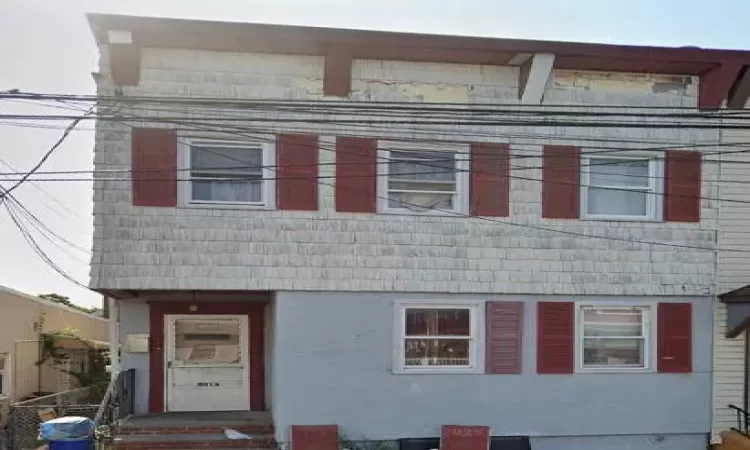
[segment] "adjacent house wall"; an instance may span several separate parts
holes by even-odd
[[[15,400],[36,391],[57,391],[57,371],[53,368],[44,366],[40,369],[35,363],[40,360],[39,345],[39,333],[49,333],[66,329],[75,330],[81,337],[102,342],[108,342],[108,324],[106,319],[81,312],[63,305],[56,304],[4,287],[0,287],[0,307],[5,313],[0,316],[0,353],[10,353],[12,393]]]
[[[729,153],[721,156],[722,160],[720,178],[723,182],[720,189],[720,197],[729,201],[723,202],[720,214],[718,238],[718,246],[726,251],[720,251],[718,256],[717,279],[717,295],[750,284],[750,199],[750,191],[746,183],[750,183],[750,154],[745,146],[750,142],[750,133],[744,130],[728,130],[723,132],[722,139],[726,146],[721,150]],[[714,352],[714,410],[712,436],[713,441],[718,443],[718,433],[737,426],[735,412],[726,407],[731,403],[743,408],[746,403],[744,397],[745,359],[745,333],[733,339],[726,338],[726,307],[717,300],[715,315]]]
[[[439,436],[439,424],[491,425],[493,435],[527,435],[533,437],[532,448],[554,448],[557,443],[572,448],[599,448],[600,441],[589,436],[622,435],[619,448],[642,448],[647,434],[656,448],[676,448],[677,443],[692,449],[705,448],[709,428],[712,306],[708,297],[665,297],[658,300],[693,303],[693,372],[688,374],[640,373],[613,373],[554,375],[536,374],[536,301],[655,301],[647,297],[531,296],[389,293],[279,292],[277,296],[273,415],[279,440],[286,441],[289,425],[337,423],[344,434],[353,438],[380,439]],[[520,375],[423,374],[392,374],[394,343],[394,304],[396,299],[520,300],[525,303],[522,350],[523,369]]]

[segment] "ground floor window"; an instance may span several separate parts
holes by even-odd
[[[401,302],[396,307],[396,327],[398,331],[395,347],[395,371],[412,373],[421,372],[472,372],[479,369],[479,360],[478,341],[481,310],[477,304]]]
[[[584,305],[578,305],[577,335],[578,339],[578,368],[583,371],[601,369],[650,369],[651,324],[652,309],[648,306],[608,305]]]

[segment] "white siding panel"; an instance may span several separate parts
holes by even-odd
[[[736,202],[722,202],[719,220],[718,247],[727,250],[718,253],[717,282],[717,293],[727,292],[750,283],[750,202],[750,191],[749,186],[733,182],[750,182],[750,155],[747,150],[740,147],[732,147],[732,143],[747,144],[750,134],[742,129],[723,132],[722,140],[727,145],[721,149],[732,153],[717,158],[723,160],[719,176],[722,182],[719,186],[720,198]],[[745,338],[744,334],[734,339],[725,338],[727,312],[724,304],[717,301],[714,326],[714,365],[712,442],[718,442],[718,433],[735,425],[736,419],[734,412],[726,407],[730,404],[743,406],[745,354]],[[734,252],[728,250],[739,250],[743,252]],[[714,160],[718,157],[710,157]]]

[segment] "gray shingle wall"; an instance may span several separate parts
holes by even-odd
[[[235,140],[259,133],[272,137],[277,130],[312,131],[322,135],[320,176],[333,176],[333,135],[346,134],[382,137],[418,137],[439,140],[497,140],[511,143],[514,154],[510,217],[493,222],[459,217],[426,217],[402,215],[343,214],[334,212],[332,178],[321,178],[320,211],[314,213],[236,209],[156,208],[132,207],[129,180],[95,182],[95,235],[91,285],[103,289],[237,289],[434,292],[474,292],[648,295],[706,295],[712,291],[715,252],[573,236],[527,228],[531,226],[618,238],[711,248],[715,245],[716,201],[702,201],[702,222],[693,224],[541,220],[541,145],[550,143],[580,145],[587,149],[663,147],[718,141],[717,131],[610,128],[445,125],[433,127],[301,124],[264,122],[256,126],[227,121],[179,131],[180,139],[207,135]],[[142,79],[139,88],[124,88],[124,95],[213,96],[240,99],[256,98],[321,99],[323,62],[321,58],[148,49],[143,52]],[[382,61],[356,61],[353,68],[352,99],[380,101],[410,101],[500,104],[515,101],[517,69]],[[697,80],[663,76],[556,72],[545,93],[547,103],[676,106],[695,106]],[[99,122],[95,158],[96,169],[130,168],[129,127],[139,122]],[[192,110],[179,112],[200,117],[279,118],[278,111]],[[152,108],[120,111],[157,119],[178,114]],[[103,48],[101,93],[114,93],[106,72],[106,52]],[[716,186],[706,182],[702,195],[716,197]],[[706,165],[704,178],[716,178],[716,165]],[[221,125],[241,126],[230,133],[216,131]]]

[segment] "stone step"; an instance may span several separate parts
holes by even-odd
[[[230,440],[223,434],[183,434],[149,435],[119,435],[114,439],[113,450],[138,450],[155,449],[186,450],[211,448],[218,449],[228,448],[235,449],[263,449],[276,448],[275,439],[270,435],[255,435],[250,439]]]

